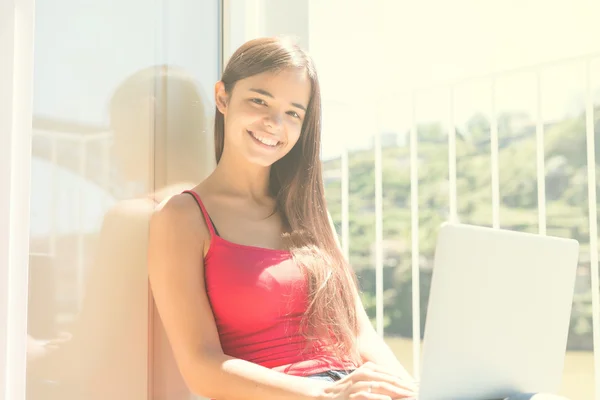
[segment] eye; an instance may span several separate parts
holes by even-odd
[[[289,111],[287,114],[295,118],[300,119],[300,118],[299,114],[294,111]]]
[[[250,101],[256,104],[261,105],[266,105],[266,102],[259,98],[254,98],[250,99]]]

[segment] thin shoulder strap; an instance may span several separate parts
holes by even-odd
[[[186,190],[182,193],[187,193],[193,196],[196,202],[201,210],[202,213],[211,235],[211,237],[216,236],[218,236],[218,233],[216,232],[216,228],[205,207],[200,197],[195,191],[191,190]]]

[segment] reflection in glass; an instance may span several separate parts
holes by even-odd
[[[209,172],[211,151],[206,154],[207,122],[206,100],[201,98],[196,82],[181,69],[161,66],[141,70],[121,83],[110,100],[111,131],[112,155],[115,174],[136,198],[117,202],[97,185],[83,179],[78,174],[57,169],[49,161],[40,161],[44,171],[74,190],[72,195],[50,180],[46,181],[49,193],[60,192],[56,208],[45,210],[51,221],[44,225],[44,218],[38,219],[37,229],[43,237],[43,228],[52,227],[54,236],[48,247],[71,258],[62,261],[63,265],[75,265],[75,272],[65,271],[66,276],[58,275],[57,257],[32,254],[32,302],[30,307],[32,358],[30,368],[32,387],[38,386],[42,392],[53,391],[64,398],[130,398],[145,390],[146,383],[148,341],[148,296],[146,283],[146,243],[148,220],[156,205],[182,190],[193,186]],[[33,337],[52,337],[52,332],[69,332],[59,335],[44,347],[55,351],[44,358],[39,355],[41,347]],[[63,295],[66,308],[57,304],[54,309],[48,309],[49,300],[59,294]],[[85,155],[92,159],[106,154],[87,151]],[[94,252],[86,251],[86,240],[93,240]],[[41,284],[38,289],[35,283],[53,281],[64,287]],[[101,223],[100,234],[91,239],[97,226],[92,222]],[[61,207],[70,201],[74,201],[72,207]],[[39,310],[35,304],[46,305]],[[67,284],[74,290],[64,290]],[[45,190],[42,183],[37,189]],[[41,182],[43,175],[36,175]]]
[[[101,3],[91,11],[78,2],[69,2],[67,13],[49,2],[37,2],[32,165],[27,398],[32,400],[155,399],[189,399],[193,397],[185,387],[174,363],[159,320],[154,316],[148,291],[146,265],[146,242],[149,217],[159,203],[202,180],[213,169],[214,152],[210,133],[212,103],[206,95],[217,78],[218,59],[217,2],[208,3],[183,0],[169,4],[166,26],[157,25],[155,4],[129,0],[119,6]],[[209,40],[196,47],[189,39],[189,31],[178,31],[184,26],[201,26],[202,32],[214,26]],[[163,48],[155,45],[157,35],[161,36]],[[96,28],[104,30],[104,35],[97,35]]]

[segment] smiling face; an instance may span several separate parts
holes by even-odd
[[[311,81],[304,69],[287,69],[276,73],[269,72],[256,75],[237,81],[231,93],[226,93],[222,81],[216,84],[216,101],[218,109],[224,116],[225,124],[224,153],[243,157],[255,165],[270,166],[290,152],[299,139],[311,96]]]

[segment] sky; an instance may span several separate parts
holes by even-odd
[[[549,62],[542,76],[542,114],[546,120],[558,119],[584,104],[585,74],[584,64],[553,62],[589,54],[600,54],[600,26],[595,19],[600,13],[600,2],[588,0],[547,1],[535,0],[506,1],[472,0],[436,1],[373,0],[369,2],[333,0],[328,1],[310,0],[310,51],[316,61],[320,76],[324,101],[324,158],[338,156],[343,142],[349,148],[368,147],[372,142],[372,135],[379,131],[403,131],[410,126],[412,111],[411,99],[413,91],[417,91],[417,117],[418,121],[448,120],[449,96],[446,84],[466,81],[455,88],[455,121],[462,123],[476,110],[490,112],[491,93],[489,80],[475,78]],[[496,103],[499,110],[522,110],[534,115],[537,108],[536,75],[530,71],[504,74],[496,85]],[[597,100],[600,104],[600,59],[593,64]]]
[[[593,53],[600,55],[600,25],[594,19],[600,12],[600,2],[592,0],[555,0],[551,2],[538,0],[426,0],[416,1],[394,0],[307,0],[309,5],[309,49],[317,64],[322,88],[324,115],[323,157],[336,157],[343,148],[370,147],[375,132],[405,132],[411,124],[413,90],[418,89],[416,114],[419,121],[448,120],[449,92],[441,85],[544,62]],[[118,2],[114,0],[94,4],[93,11],[75,0],[62,1],[60,8],[48,0],[37,3],[34,102],[35,115],[89,124],[108,125],[106,105],[112,92],[126,76],[145,66],[166,62],[184,67],[196,76],[201,90],[208,99],[212,99],[212,86],[217,79],[217,7],[190,0],[169,1],[169,7],[161,7],[159,0]],[[572,64],[551,68],[543,76],[543,114],[546,119],[555,119],[583,104],[584,75],[582,65]],[[509,74],[496,84],[496,99],[499,110],[524,110],[534,115],[537,105],[535,74]],[[489,81],[481,79],[457,86],[455,96],[455,121],[460,124],[475,111],[489,112],[491,95]],[[600,88],[600,60],[594,63],[595,86]],[[245,0],[249,7],[259,0]],[[157,42],[162,34],[167,43]],[[108,20],[112,29],[105,29]],[[137,29],[130,29],[133,20]]]

